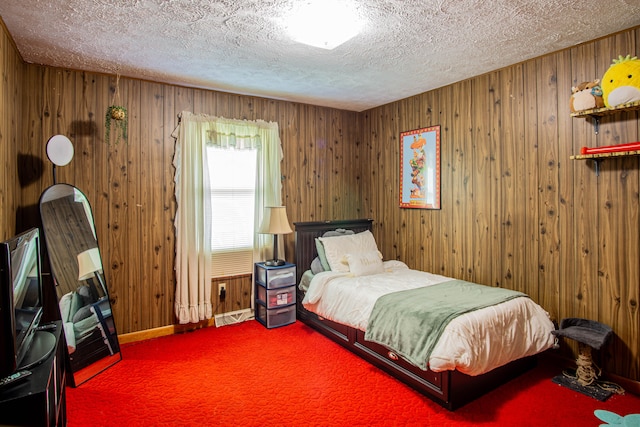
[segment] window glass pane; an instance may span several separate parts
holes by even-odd
[[[243,249],[252,248],[254,232],[253,228],[254,220],[256,169],[256,162],[257,150],[240,150],[209,148],[209,170],[211,182],[212,222],[212,248],[214,252],[225,252]]]

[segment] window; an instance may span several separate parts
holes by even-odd
[[[252,121],[228,119],[183,111],[180,115],[180,123],[171,135],[177,138],[173,163],[175,170],[175,196],[177,208],[174,222],[176,231],[176,292],[175,303],[176,317],[180,324],[193,323],[212,317],[211,278],[250,273],[253,267],[253,259],[261,260],[268,249],[269,236],[253,232],[261,220],[266,205],[280,205],[282,188],[280,166],[283,157],[277,122]],[[252,235],[252,250],[244,250],[247,239],[238,238],[239,243],[227,244],[228,239],[215,234],[218,247],[215,254],[211,246],[213,233],[212,212],[217,209],[209,199],[213,194],[210,183],[215,182],[217,196],[245,193],[240,183],[254,182],[254,207],[246,210],[250,215],[255,212],[252,223],[251,216],[243,218],[234,213],[240,201],[232,201],[226,204],[234,209],[230,216],[214,219],[216,227],[223,225],[222,231],[235,230],[229,233],[235,239],[240,234]],[[234,156],[233,161],[220,159],[220,153],[209,151],[209,147],[234,151],[257,150],[249,160]],[[209,157],[221,161],[210,166]],[[228,182],[239,188],[233,189],[222,182]],[[231,221],[240,224],[233,230]],[[220,212],[229,210],[222,208]]]
[[[245,149],[239,150],[208,147],[208,159],[211,190],[212,222],[211,226],[212,258],[212,277],[218,277],[251,273],[253,264],[254,226],[257,149]]]

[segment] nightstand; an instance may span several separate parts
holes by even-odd
[[[263,263],[255,263],[255,280],[254,284],[255,302],[255,319],[269,329],[287,325],[295,322],[296,318],[296,266],[290,263],[286,263],[281,266],[267,266]]]

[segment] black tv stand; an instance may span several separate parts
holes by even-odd
[[[44,330],[37,330],[35,333],[29,349],[20,365],[19,370],[25,369],[29,369],[41,363],[49,357],[53,352],[56,346],[56,335],[50,331]]]
[[[29,368],[25,368],[24,361],[19,369],[28,369],[33,373],[27,377],[0,389],[0,425],[25,426],[66,426],[66,370],[65,343],[62,337],[62,323],[58,321],[54,330],[36,332],[27,358],[31,364]],[[53,337],[53,347],[50,346]]]

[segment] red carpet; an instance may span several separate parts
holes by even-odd
[[[77,426],[413,426],[597,426],[602,423],[593,414],[594,410],[601,409],[624,415],[640,412],[640,398],[630,394],[614,395],[604,403],[553,383],[551,379],[561,369],[542,365],[454,412],[449,412],[301,323],[268,330],[253,320],[237,325],[203,329],[193,332],[126,345],[122,347],[123,361],[77,388],[68,388],[68,426]]]

